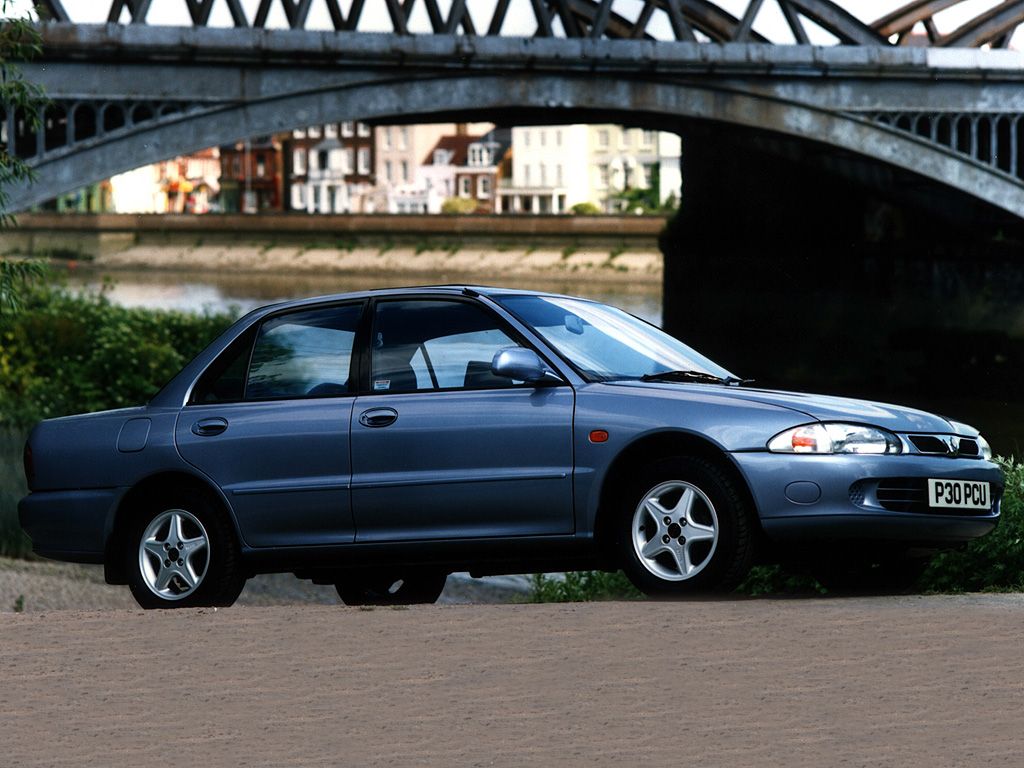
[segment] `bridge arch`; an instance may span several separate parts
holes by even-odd
[[[1024,211],[1024,187],[989,164],[976,161],[955,150],[927,140],[894,123],[808,105],[732,85],[624,76],[598,79],[584,74],[524,73],[511,82],[506,76],[449,71],[417,78],[386,78],[338,82],[314,89],[277,94],[219,106],[145,107],[160,119],[136,121],[129,119],[139,107],[107,104],[91,107],[93,115],[103,115],[115,106],[127,118],[120,129],[45,154],[34,164],[38,182],[11,196],[19,210],[132,168],[241,139],[343,120],[410,122],[453,119],[543,123],[614,122],[672,131],[696,120],[764,130],[845,150],[955,188],[996,207],[1021,215]],[[76,116],[84,109],[78,102],[69,109]]]

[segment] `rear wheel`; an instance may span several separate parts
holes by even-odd
[[[195,491],[181,490],[149,503],[137,514],[131,525],[124,554],[129,587],[137,602],[146,609],[231,605],[241,592],[246,579],[240,568],[239,548],[232,527],[223,512],[203,494]]]
[[[354,573],[336,583],[336,589],[342,601],[348,606],[428,604],[436,602],[445,587],[447,576],[445,572],[431,571],[415,571],[402,574],[374,574]]]
[[[616,540],[622,567],[636,587],[648,595],[668,597],[713,591],[726,591],[738,584],[749,570],[752,558],[751,513],[738,484],[714,463],[694,457],[674,457],[653,462],[626,490],[620,503],[621,513]]]

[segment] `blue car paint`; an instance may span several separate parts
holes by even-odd
[[[204,350],[144,407],[46,420],[29,437],[36,463],[29,494],[19,505],[20,520],[38,552],[58,558],[102,562],[121,500],[132,487],[162,473],[185,473],[206,482],[230,510],[245,556],[272,555],[262,568],[297,567],[285,553],[317,550],[341,561],[361,545],[398,548],[418,542],[551,541],[555,547],[592,543],[605,481],[616,455],[639,440],[672,432],[702,440],[728,460],[747,483],[765,532],[782,540],[852,537],[937,542],[965,541],[989,531],[998,522],[998,501],[988,515],[926,515],[860,507],[850,501],[849,486],[860,478],[899,476],[962,478],[992,482],[997,499],[1002,487],[1002,473],[991,461],[920,456],[810,456],[768,454],[766,441],[783,430],[820,420],[872,424],[901,434],[921,432],[951,434],[954,427],[945,419],[913,409],[841,398],[691,383],[587,382],[535,333],[492,298],[516,291],[444,287],[375,291],[272,305],[247,314]],[[512,389],[382,395],[374,393],[278,402],[186,405],[194,382],[229,344],[265,317],[284,310],[383,296],[471,296],[511,324],[563,379],[562,386]],[[392,431],[362,426],[359,414],[376,407],[390,407],[399,414]],[[204,418],[223,418],[229,425],[222,435],[199,438],[191,429]],[[787,498],[786,487],[795,482],[817,485],[821,494],[813,500]],[[608,431],[607,442],[591,443],[592,430]],[[145,440],[138,425],[143,418],[151,422]]]

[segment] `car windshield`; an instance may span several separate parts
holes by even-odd
[[[522,321],[529,325],[588,379],[603,381],[643,378],[665,373],[689,371],[710,375],[722,380],[736,380],[730,372],[654,326],[618,309],[590,301],[551,296],[519,295],[506,295],[494,298]]]

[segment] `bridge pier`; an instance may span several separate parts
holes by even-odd
[[[1020,453],[1024,446],[1024,407],[1018,402],[1024,379],[1024,239],[1020,224],[991,207],[909,174],[823,147],[715,125],[683,129],[683,208],[663,234],[665,327],[739,374],[769,386],[891,400],[934,409],[978,426],[993,437],[997,450]]]

